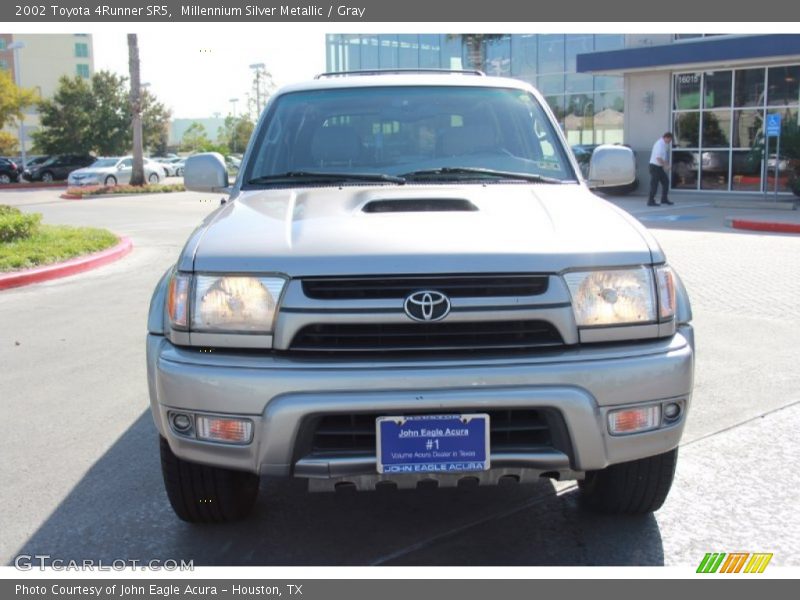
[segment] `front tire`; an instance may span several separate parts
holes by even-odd
[[[52,183],[54,180],[54,176],[51,172],[47,171],[42,174],[42,182],[47,183]]]
[[[677,462],[678,448],[659,455],[610,466],[602,470],[587,472],[584,480],[579,482],[582,503],[587,508],[595,512],[607,514],[628,515],[643,514],[656,511],[663,505],[671,487]]]
[[[151,184],[155,184],[159,183],[159,177],[157,173],[151,173],[148,178],[148,182]]]
[[[107,187],[112,187],[117,185],[117,179],[113,176],[108,176],[104,181],[104,185]]]
[[[259,483],[259,476],[251,473],[198,464],[181,459],[172,452],[166,439],[160,437],[161,466],[165,487],[173,510],[180,519],[192,523],[204,523],[225,522],[240,519],[251,513],[257,498]]]
[[[0,184],[10,184],[12,181],[10,176],[6,174],[0,174]]]

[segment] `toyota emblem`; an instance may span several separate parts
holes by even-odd
[[[406,297],[404,304],[404,308],[407,315],[413,320],[425,322],[438,321],[446,317],[451,308],[449,298],[440,292],[425,290],[415,292]]]

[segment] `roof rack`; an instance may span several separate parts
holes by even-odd
[[[328,78],[350,76],[363,76],[393,74],[417,74],[421,73],[436,74],[458,74],[478,76],[485,76],[485,72],[478,70],[448,69],[422,68],[402,68],[398,69],[376,69],[347,71],[327,72],[316,75],[314,79]]]

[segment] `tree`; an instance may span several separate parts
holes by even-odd
[[[141,100],[140,65],[139,59],[138,38],[136,34],[128,34],[129,65],[130,79],[130,105],[133,153],[133,163],[130,184],[134,186],[140,186],[145,184],[143,161],[142,105]]]
[[[95,126],[88,132],[89,144],[93,150],[102,156],[111,156],[124,154],[130,146],[130,116],[127,107],[127,97],[125,93],[125,78],[116,74],[106,71],[101,71],[92,77],[91,86],[93,113],[90,119]]]
[[[24,108],[37,104],[38,100],[35,91],[31,89],[21,88],[16,85],[7,70],[0,70],[0,129],[8,125],[15,125],[24,117]]]
[[[37,151],[48,154],[79,153],[92,153],[109,156],[122,155],[130,152],[132,147],[131,110],[127,85],[128,78],[105,71],[99,71],[90,80],[80,77],[62,77],[53,97],[40,102],[40,130],[32,134]],[[169,128],[170,112],[149,91],[144,91],[141,96],[143,129],[143,147],[157,147]]]
[[[212,142],[208,137],[205,127],[200,122],[193,122],[184,133],[181,140],[181,149],[184,151],[195,152],[202,151],[212,146]]]
[[[39,109],[40,117],[40,128],[32,136],[36,150],[44,154],[77,153],[88,153],[94,151],[93,130],[98,122],[94,113],[95,100],[90,82],[83,78],[62,76],[59,81],[59,85],[53,98],[41,101]]]
[[[219,128],[217,138],[219,144],[229,147],[229,153],[240,153],[245,150],[254,129],[255,125],[247,116],[235,117],[229,114],[225,119],[224,126]]]

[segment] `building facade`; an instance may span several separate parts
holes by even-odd
[[[581,53],[621,49],[625,47],[625,35],[574,34],[333,34],[327,36],[327,70],[332,71],[417,68],[454,69],[479,69],[491,75],[514,77],[532,84],[544,95],[565,131],[570,144],[618,143],[623,141],[624,79],[618,75],[597,75],[577,73],[576,58]]]
[[[58,81],[62,76],[90,78],[94,72],[94,54],[91,34],[0,34],[0,68],[8,71],[12,77],[21,87],[33,89],[40,98],[48,98],[54,94],[58,86]],[[35,107],[29,107],[25,115],[23,126],[23,141],[26,151],[30,150],[30,134],[39,127],[39,118]],[[17,127],[8,130],[16,135],[20,135]],[[9,48],[18,45],[23,46],[15,50]]]
[[[626,111],[624,117],[625,142],[637,150],[640,173],[646,172],[650,146],[667,130],[674,131],[671,183],[673,189],[706,192],[744,193],[789,192],[791,183],[800,173],[800,129],[797,124],[800,105],[800,35],[641,35],[627,35],[624,49],[583,54],[577,58],[577,71],[589,74],[620,75],[624,77]],[[779,135],[766,135],[766,121],[775,118],[780,120]]]
[[[800,131],[797,124],[800,99],[800,35],[606,34],[336,34],[327,36],[327,67],[329,71],[417,68],[480,69],[489,74],[523,79],[541,90],[557,117],[570,144],[626,143],[635,150],[640,178],[646,185],[650,148],[665,131],[675,132],[670,181],[673,189],[700,192],[751,193],[788,192],[793,180],[800,175]],[[766,120],[780,114],[780,152],[777,136],[765,136]]]

